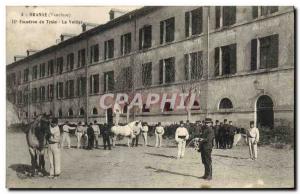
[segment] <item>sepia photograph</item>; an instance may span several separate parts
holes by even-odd
[[[76,6],[11,6],[6,6],[6,97],[6,155],[5,160],[6,188],[13,189],[213,189],[296,189],[296,183],[296,117],[295,32],[296,6],[234,6],[211,6],[123,6],[119,5],[103,6],[98,5]]]

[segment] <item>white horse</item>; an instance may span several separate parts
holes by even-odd
[[[124,126],[113,126],[111,129],[112,134],[113,132],[112,143],[115,148],[115,143],[117,139],[117,136],[121,136],[129,138],[128,139],[128,147],[130,147],[130,142],[140,131],[142,127],[142,125],[141,121],[134,121]]]

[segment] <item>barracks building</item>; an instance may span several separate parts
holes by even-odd
[[[180,93],[192,91],[198,94],[194,104],[200,107],[189,111],[174,111],[167,102],[164,108],[156,107],[127,109],[126,105],[122,107],[121,122],[138,119],[152,123],[160,122],[167,124],[188,119],[192,122],[209,117],[220,120],[227,118],[239,126],[248,127],[249,121],[254,120],[257,126],[269,127],[284,126],[294,127],[294,66],[294,46],[295,36],[294,24],[295,12],[294,7],[261,6],[239,7],[231,6],[177,7],[145,7],[126,13],[114,9],[110,10],[110,22],[100,25],[86,23],[82,25],[82,32],[78,35],[62,34],[59,43],[41,51],[27,50],[27,57],[16,56],[15,61],[7,66],[7,100],[12,104],[22,122],[31,121],[37,114],[47,113],[59,118],[60,122],[67,120],[71,122],[97,120],[102,123],[114,120],[112,109],[102,110],[98,102],[102,95],[108,93]]]

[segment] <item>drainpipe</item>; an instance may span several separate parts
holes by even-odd
[[[210,70],[209,72],[210,64],[210,53],[209,55],[210,47],[209,37],[210,31],[209,32],[210,24],[210,6],[207,6],[207,70],[206,87],[206,111],[205,109],[206,113],[206,116],[208,116],[208,107],[207,103],[208,99],[207,95],[208,91],[208,86],[209,76]]]
[[[86,51],[85,64],[85,68],[86,84],[86,101],[85,105],[86,103],[85,111],[86,109],[85,118],[85,123],[87,123],[89,118],[89,112],[88,108],[89,104],[89,95],[88,93],[89,89],[88,91],[89,87],[88,89],[89,84],[88,71],[88,66],[90,65],[89,62],[88,58],[89,45],[88,38],[86,41]]]

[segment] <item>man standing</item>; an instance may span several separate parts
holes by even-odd
[[[236,127],[234,126],[233,125],[232,121],[229,121],[229,127],[228,125],[229,133],[229,148],[232,148],[233,146],[234,140],[234,136],[236,132]]]
[[[95,120],[93,125],[92,126],[92,127],[94,131],[95,144],[95,148],[97,149],[99,144],[99,141],[100,129],[98,125],[96,120]]]
[[[257,160],[257,144],[259,141],[259,132],[258,128],[254,127],[254,121],[251,121],[250,123],[250,127],[246,132],[247,136],[247,140],[249,147],[250,159],[255,160]]]
[[[107,126],[104,126],[102,134],[103,138],[104,151],[105,150],[106,150],[107,145],[110,151],[111,150],[110,137],[110,128],[113,126],[109,125],[105,125]]]
[[[63,134],[62,138],[61,147],[62,148],[64,147],[64,143],[65,141],[67,142],[67,146],[69,146],[66,148],[70,149],[71,147],[70,132],[70,130],[75,130],[75,127],[72,127],[70,126],[68,121],[67,120],[63,126]]]
[[[132,140],[132,146],[133,148],[135,144],[136,147],[138,147],[138,143],[140,134],[141,133],[140,128],[137,128],[134,132],[133,130],[134,138]]]
[[[81,141],[82,136],[84,132],[84,128],[81,122],[79,122],[77,127],[76,130],[77,142],[77,146],[78,150],[80,148],[82,148]]]
[[[224,137],[222,138],[224,138],[223,141],[224,147],[225,149],[229,148],[229,127],[227,121],[227,119],[224,119],[223,128]]]
[[[158,122],[158,124],[156,128],[155,129],[156,142],[155,147],[161,147],[162,143],[162,137],[164,133],[164,129],[161,125],[161,122]]]
[[[199,142],[200,146],[199,145],[199,150],[201,153],[201,157],[203,165],[204,163],[205,172],[204,176],[200,178],[202,178],[207,180],[211,180],[212,178],[212,161],[211,156],[213,144],[214,133],[212,127],[212,121],[210,118],[206,118],[204,122],[205,122],[205,127],[204,125],[203,133],[200,138]]]
[[[114,105],[113,110],[114,115],[115,113],[115,119],[116,117],[115,121],[115,125],[118,126],[120,116],[121,112],[121,110],[122,110],[120,105],[116,102]]]
[[[180,125],[176,130],[175,135],[175,139],[178,144],[178,148],[177,159],[183,158],[184,156],[185,151],[186,141],[187,140],[189,139],[189,135],[188,131],[183,125],[183,121],[180,121]]]
[[[144,122],[141,131],[142,129],[142,134],[144,141],[144,146],[147,146],[148,145],[147,138],[148,130],[149,130],[148,126],[146,122]]]
[[[202,133],[202,125],[201,120],[197,121],[196,122],[194,134],[194,137],[192,138],[199,138]]]
[[[220,129],[219,120],[217,120],[216,119],[214,128],[215,142],[215,146],[218,150],[220,147],[220,140],[219,133]]]
[[[60,130],[58,126],[58,120],[57,118],[53,118],[50,125],[50,133],[48,137],[47,135],[48,148],[48,152],[50,167],[50,175],[47,177],[52,178],[56,178],[60,175],[61,171],[61,155],[59,146],[60,138]]]
[[[94,131],[92,125],[94,124],[90,123],[87,128],[88,142],[87,150],[88,148],[88,150],[92,150],[94,146]]]

